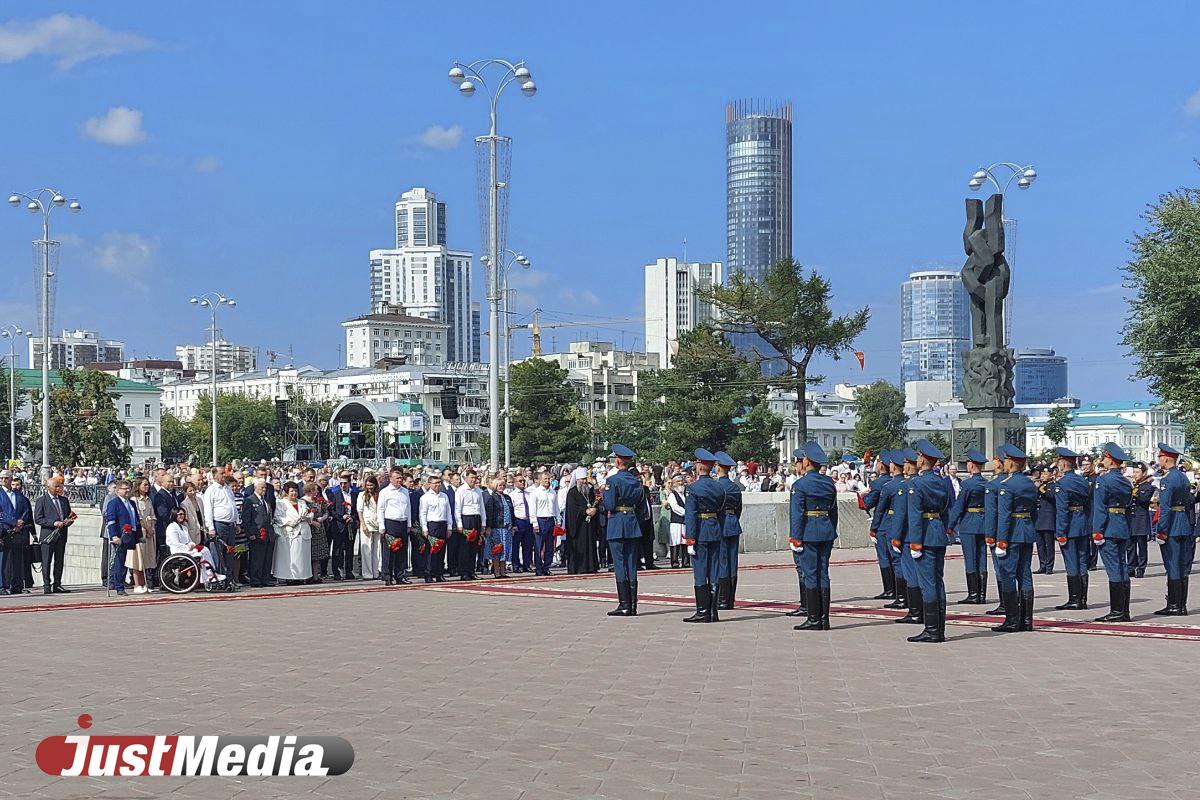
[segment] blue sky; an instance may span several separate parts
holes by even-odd
[[[461,98],[444,76],[453,61],[493,56],[527,60],[540,87],[536,98],[503,97],[500,130],[514,137],[510,245],[529,254],[535,269],[516,279],[521,310],[537,304],[560,317],[642,318],[642,264],[680,253],[684,236],[692,259],[725,260],[723,106],[731,97],[777,98],[795,104],[794,247],[797,258],[832,278],[838,307],[872,306],[872,325],[859,343],[868,356],[865,375],[851,358],[824,370],[831,380],[898,379],[898,286],[910,269],[961,265],[964,183],[979,164],[1008,160],[1035,163],[1041,177],[1032,190],[1010,196],[1009,213],[1020,221],[1015,262],[1015,346],[1053,346],[1071,359],[1071,390],[1086,400],[1144,396],[1119,341],[1125,310],[1119,272],[1143,208],[1163,192],[1198,182],[1194,160],[1200,141],[1200,73],[1194,40],[1200,8],[1190,3],[1009,3],[991,12],[963,3],[786,3],[762,7],[771,18],[729,3],[429,4],[387,2],[262,4],[240,3],[171,4],[130,0],[120,3],[62,3],[30,16],[0,18],[0,85],[8,112],[0,133],[3,190],[54,185],[83,200],[85,214],[56,220],[55,232],[64,242],[56,326],[93,328],[126,341],[139,357],[171,355],[174,343],[199,339],[208,319],[185,302],[190,294],[217,288],[237,297],[240,306],[221,320],[228,338],[333,367],[344,339],[338,322],[367,310],[367,250],[390,242],[392,202],[409,186],[427,185],[450,205],[450,244],[480,252],[471,137],[486,132],[486,100]],[[8,208],[0,217],[0,254],[11,288],[0,300],[0,321],[32,325],[36,319],[28,241],[39,233],[32,216]],[[561,348],[574,336],[597,335],[641,346],[641,324],[547,330]]]

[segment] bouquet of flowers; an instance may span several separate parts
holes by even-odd
[[[565,529],[559,525],[555,525],[552,530],[553,535],[556,537],[565,537],[566,533]]]
[[[502,543],[497,543],[492,546],[491,551],[493,555],[497,556],[501,555],[504,551],[504,547]]]
[[[265,528],[259,528],[260,541],[267,542],[267,532]]]
[[[385,535],[386,544],[389,550],[394,552],[400,550],[403,545],[403,538],[401,537]]]
[[[431,544],[430,549],[431,553],[434,555],[441,553],[445,546],[446,540],[438,538],[434,538]]]
[[[472,529],[466,532],[466,540],[472,544],[476,543],[479,537],[479,531],[475,529]]]

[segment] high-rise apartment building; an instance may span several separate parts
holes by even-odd
[[[969,300],[959,272],[955,270],[924,270],[912,272],[901,288],[901,381],[906,384],[906,395],[909,382],[933,382],[945,385],[952,397],[962,397],[964,356],[971,346],[971,324]],[[949,400],[949,396],[934,399]]]
[[[371,308],[384,304],[404,307],[405,313],[447,325],[447,353],[450,361],[472,361],[477,327],[472,317],[471,290],[472,253],[465,251],[450,250],[447,245],[446,205],[427,189],[418,187],[403,193],[395,208],[395,248],[370,250]]]
[[[216,342],[216,369],[218,373],[250,372],[256,370],[256,351],[250,347],[233,344],[219,337]],[[213,355],[214,350],[212,343],[176,345],[175,349],[176,357],[182,364],[184,370],[193,370],[206,373],[213,369],[214,360]]]
[[[1068,396],[1068,363],[1064,356],[1056,355],[1053,349],[1030,348],[1017,351],[1015,355],[1014,376],[1015,403],[1019,405],[1036,404],[1050,404]]]
[[[101,339],[97,332],[84,330],[64,331],[58,336],[51,336],[50,341],[50,365],[52,369],[76,369],[92,363],[124,360],[124,343],[120,341]],[[35,336],[29,339],[29,368],[40,369],[42,365],[42,338]]]
[[[646,352],[657,355],[659,366],[668,368],[675,355],[679,336],[705,322],[713,321],[715,312],[712,305],[700,299],[697,291],[721,285],[723,278],[723,266],[720,262],[702,263],[686,263],[674,258],[661,258],[645,266],[645,330]]]

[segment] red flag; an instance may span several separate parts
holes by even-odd
[[[865,353],[862,351],[855,351],[854,355],[858,362],[860,366],[860,370],[865,369]]]

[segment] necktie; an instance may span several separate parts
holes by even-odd
[[[530,513],[527,499],[525,490],[521,490],[523,505],[526,516],[526,520],[528,521],[530,517]]]
[[[59,519],[61,520],[65,517],[61,503],[61,498],[58,496],[54,496],[53,499],[56,506],[57,511]]]

